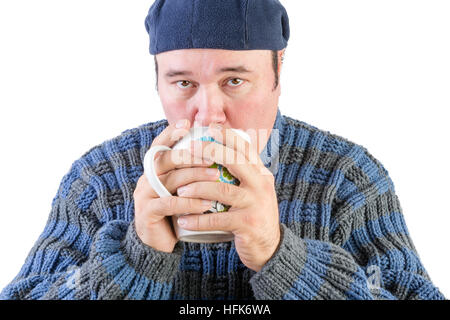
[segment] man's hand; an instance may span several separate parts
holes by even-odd
[[[280,242],[280,231],[278,203],[274,186],[274,176],[263,164],[255,148],[231,130],[214,129],[212,124],[209,129],[209,134],[217,141],[223,144],[203,141],[192,141],[191,146],[191,152],[197,157],[211,160],[226,167],[233,176],[240,180],[239,186],[221,182],[193,182],[177,190],[179,196],[184,197],[214,200],[232,206],[228,212],[204,214],[192,214],[178,218],[179,226],[185,229],[204,231],[209,230],[232,231],[235,236],[235,246],[241,260],[247,267],[258,272],[274,254]]]
[[[135,226],[137,234],[143,243],[159,251],[172,252],[178,240],[174,232],[169,218],[174,215],[188,213],[201,213],[211,208],[211,201],[203,202],[199,199],[182,198],[174,196],[160,198],[149,184],[146,177],[142,175],[139,179],[133,195],[135,211]],[[196,159],[186,150],[171,150],[158,153],[155,159],[155,170],[161,182],[171,194],[174,194],[177,188],[187,183],[198,181],[214,181],[218,179],[220,172],[216,169],[207,169],[213,163]],[[187,120],[178,127],[173,124],[164,129],[159,136],[154,139],[152,145],[163,145],[171,147],[182,137],[189,133],[189,121]]]

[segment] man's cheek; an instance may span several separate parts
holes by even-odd
[[[177,104],[173,104],[175,105],[165,105],[164,110],[165,110],[166,118],[167,118],[169,122],[178,120],[179,119],[183,119],[188,118],[186,119],[191,119],[190,114],[189,116],[186,112],[186,108]]]

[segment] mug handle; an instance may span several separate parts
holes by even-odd
[[[150,148],[147,152],[144,157],[144,173],[149,183],[156,193],[161,197],[173,196],[165,187],[161,182],[156,174],[154,166],[154,157],[157,152],[162,151],[172,150],[171,148],[166,146],[161,145],[157,145]]]

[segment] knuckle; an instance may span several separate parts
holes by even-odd
[[[192,218],[194,221],[193,225],[195,225],[196,229],[201,230],[202,220],[201,221],[200,216],[194,216],[194,218]]]
[[[200,168],[193,168],[189,169],[189,177],[191,180],[192,181],[198,180],[200,177],[204,177],[205,176],[205,172],[204,169]]]
[[[184,154],[185,164],[190,167],[195,166],[201,165],[202,163],[202,159],[200,155],[195,152],[195,151],[191,153],[190,151],[186,150],[184,150]]]
[[[159,220],[158,213],[157,215],[158,209],[158,207],[154,201],[149,201],[144,204],[142,204],[141,209],[142,207],[142,210],[138,216],[142,219],[148,224],[151,224]]]
[[[200,203],[199,200],[192,198],[184,198],[187,200],[187,204],[189,208],[188,212],[189,211],[193,211],[190,213],[198,213],[199,210],[194,209],[200,206],[199,203]]]
[[[170,135],[170,140],[173,144],[173,142],[177,142],[179,140],[190,131],[185,128],[183,128],[177,129],[179,128],[174,128],[174,129]]]
[[[190,167],[193,162],[192,158],[194,157],[185,149],[178,149],[176,150],[172,150],[171,155],[171,160],[174,165],[181,168],[184,167]]]
[[[184,158],[182,150],[173,150],[171,151],[170,152],[170,159],[173,164],[177,166],[185,164],[184,163]]]
[[[229,229],[227,228],[231,227],[232,221],[232,216],[228,212],[227,212],[220,213],[221,217],[220,216],[221,223],[223,227]]]
[[[247,200],[247,193],[245,189],[241,189],[239,193],[238,191],[236,194],[236,196],[238,203],[243,204],[245,204]]]
[[[155,200],[155,206],[154,204],[155,211],[162,213],[166,213],[171,211],[174,205],[173,197],[164,197],[156,199]]]
[[[204,162],[203,161],[201,157],[201,154],[197,153],[194,149],[194,152],[190,153],[190,152],[186,150],[185,153],[186,151],[185,159],[186,157],[186,164],[191,165],[200,165]]]
[[[177,202],[177,199],[174,197],[163,197],[166,199],[165,203],[165,207],[166,211],[170,212],[175,210]]]
[[[230,191],[230,184],[226,183],[222,183],[224,182],[220,183],[219,188],[220,192],[223,194],[228,194]]]
[[[212,143],[211,143],[207,145],[206,145],[203,150],[203,154],[205,157],[214,158],[216,155],[216,144]]]
[[[209,214],[208,223],[208,227],[211,228],[215,228],[219,225],[220,221],[219,218],[219,214],[215,213],[216,214]]]

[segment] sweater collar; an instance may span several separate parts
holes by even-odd
[[[281,145],[283,134],[284,120],[281,114],[279,107],[278,108],[276,118],[270,135],[266,145],[263,150],[260,154],[260,157],[266,168],[270,170],[274,176],[275,176],[278,171],[279,163],[279,149]]]

